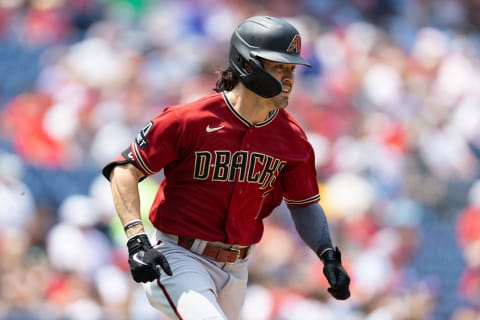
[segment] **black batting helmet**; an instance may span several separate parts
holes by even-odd
[[[246,87],[262,97],[270,98],[280,93],[282,88],[282,84],[268,73],[264,69],[259,59],[260,58],[276,62],[291,64],[299,64],[311,67],[309,63],[301,57],[301,38],[297,29],[292,25],[283,19],[267,16],[254,16],[243,21],[235,30],[232,35],[231,40],[229,58],[230,65],[241,81]]]

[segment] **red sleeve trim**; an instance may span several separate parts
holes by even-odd
[[[134,141],[131,145],[131,150],[132,148],[134,160],[136,160],[134,164],[142,171],[146,174],[149,175],[151,175],[155,173],[156,172],[152,170],[147,166],[142,157],[139,150],[138,151],[138,146]]]

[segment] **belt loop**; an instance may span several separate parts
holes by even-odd
[[[241,249],[236,247],[230,247],[230,249],[228,249],[236,253],[236,257],[235,261],[231,262],[227,262],[227,263],[232,264],[234,263],[241,258]]]
[[[196,253],[201,255],[204,251],[206,246],[207,246],[208,242],[200,239],[195,239],[190,249],[192,251]]]

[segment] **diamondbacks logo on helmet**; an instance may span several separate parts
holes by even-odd
[[[287,47],[287,52],[292,53],[300,54],[301,50],[301,38],[299,34],[296,34],[289,45],[288,49]]]

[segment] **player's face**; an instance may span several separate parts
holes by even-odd
[[[265,70],[282,83],[282,91],[276,96],[272,98],[276,108],[284,108],[288,106],[288,102],[289,96],[293,88],[295,78],[294,77],[294,72],[296,68],[296,64],[288,64],[264,60],[263,65]]]

